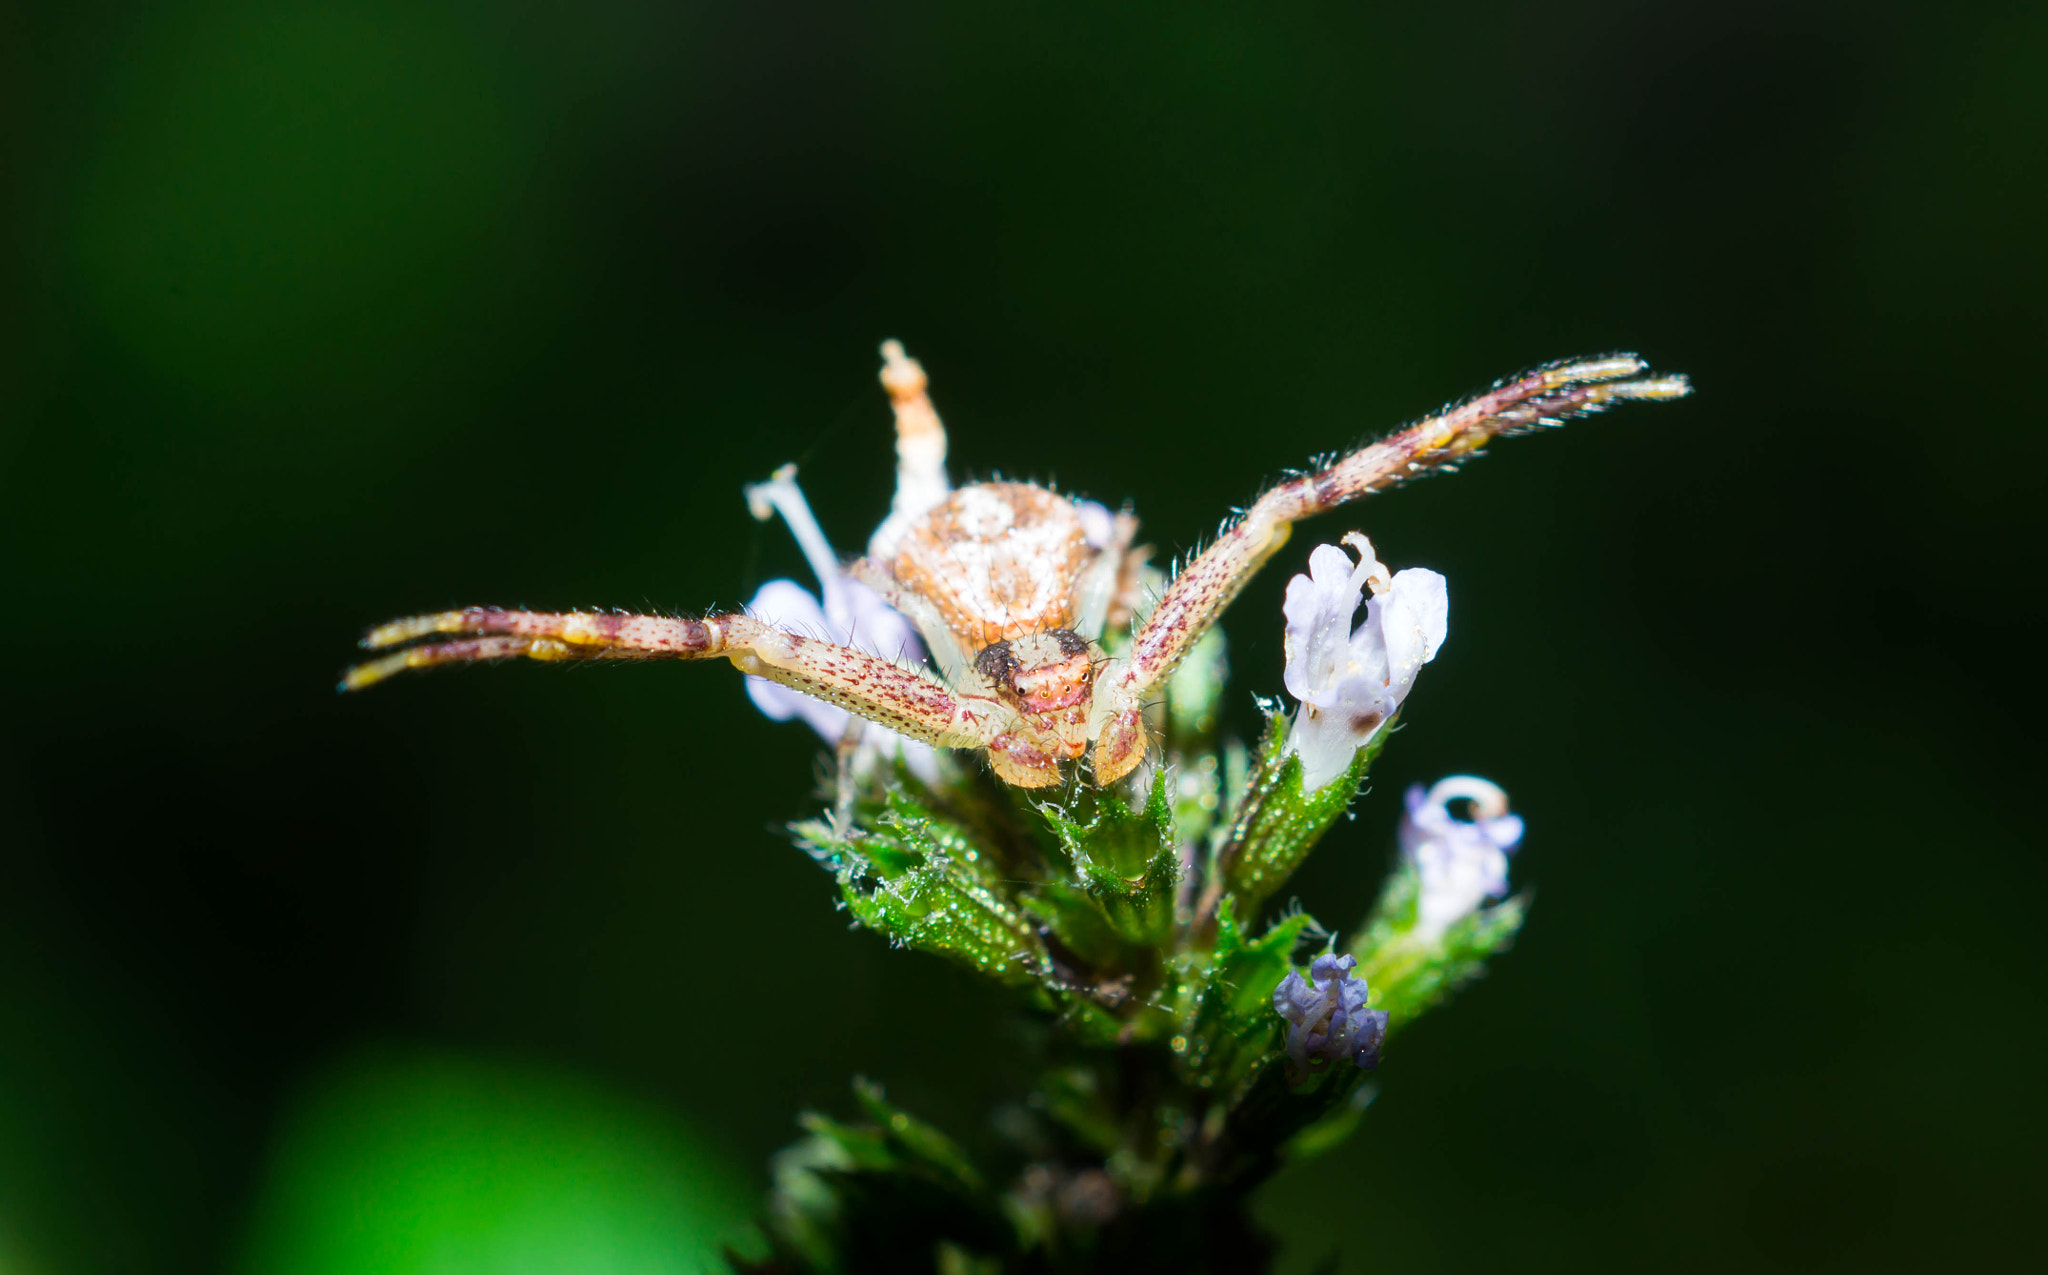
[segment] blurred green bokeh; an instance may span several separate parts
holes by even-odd
[[[318,1275],[368,1271],[446,1275],[502,1275],[530,1271],[603,1271],[634,1275],[704,1271],[719,1263],[722,1245],[747,1241],[745,1219],[754,1204],[740,1176],[679,1134],[664,1116],[568,1078],[441,1055],[373,1055],[349,1061],[318,1080],[282,1118],[239,1268],[246,1275]]]
[[[489,291],[493,263],[525,246],[504,243],[499,208],[531,173],[535,138],[514,128],[490,59],[448,15],[427,6],[393,5],[228,6],[159,18],[99,104],[106,120],[81,169],[68,255],[82,294],[116,339],[152,370],[212,397],[260,403],[317,389],[382,400],[431,362],[440,333],[477,318],[476,294]],[[332,364],[336,347],[349,351],[344,369]],[[347,374],[321,385],[323,370]]]
[[[1590,421],[1307,528],[1229,618],[1239,733],[1280,683],[1278,599],[1312,544],[1363,526],[1389,563],[1444,571],[1454,619],[1364,802],[1294,884],[1324,919],[1363,916],[1389,850],[1399,788],[1457,770],[1498,778],[1532,826],[1517,872],[1539,895],[1519,947],[1454,1007],[1399,1038],[1357,1142],[1265,1195],[1292,1270],[1671,1269],[1901,1270],[2006,1261],[2043,1193],[2044,854],[2028,778],[2039,770],[2047,440],[2030,375],[2048,333],[2048,9],[1838,5],[1244,6],[530,4],[91,0],[0,9],[0,552],[8,570],[0,810],[0,1264],[40,1273],[222,1270],[244,1253],[306,1269],[389,1269],[319,1230],[314,1179],[400,1203],[412,1182],[365,1129],[361,1167],[308,1168],[322,1124],[379,1091],[460,1120],[468,1063],[333,1080],[365,1041],[407,1041],[405,1058],[532,1058],[546,1112],[603,1173],[519,1179],[478,1107],[476,1156],[540,1202],[517,1217],[644,1218],[703,1165],[738,1166],[745,1200],[804,1104],[842,1110],[854,1071],[973,1145],[1022,1074],[1004,1013],[961,975],[846,929],[828,881],[774,830],[810,810],[815,739],[760,718],[722,668],[496,669],[425,678],[345,701],[330,692],[357,631],[394,614],[461,603],[729,607],[801,559],[745,515],[738,488],[796,459],[823,526],[852,549],[886,509],[891,457],[873,347],[897,335],[930,367],[960,474],[1032,476],[1136,509],[1163,556],[1195,544],[1273,475],[1542,359],[1627,346],[1699,383],[1691,403]],[[661,1110],[642,1121],[550,1088],[549,1067]],[[709,1213],[649,1220],[693,1236]]]

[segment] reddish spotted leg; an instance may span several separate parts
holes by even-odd
[[[1664,401],[1684,397],[1691,389],[1683,375],[1626,380],[1647,368],[1640,357],[1626,355],[1549,365],[1352,453],[1324,469],[1289,480],[1268,491],[1173,580],[1137,634],[1127,655],[1105,667],[1097,681],[1092,767],[1096,784],[1111,783],[1139,765],[1148,743],[1140,712],[1143,701],[1162,683],[1262,565],[1285,543],[1294,522],[1460,461],[1494,438],[1528,432],[1628,400]]]
[[[553,613],[472,609],[399,619],[370,631],[361,644],[372,649],[402,648],[349,669],[340,686],[345,691],[361,690],[404,670],[516,656],[542,660],[726,658],[743,672],[765,677],[841,707],[903,735],[941,747],[986,748],[999,737],[1013,714],[994,701],[957,696],[933,675],[858,650],[785,632],[736,613],[697,619],[601,613]],[[446,641],[419,640],[459,634]]]

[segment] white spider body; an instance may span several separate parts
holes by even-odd
[[[1058,782],[1060,762],[1083,756],[1091,737],[1094,673],[1106,658],[1099,641],[1120,581],[1133,582],[1141,554],[1127,563],[1134,519],[1116,519],[1109,541],[1090,545],[1081,509],[1070,499],[1028,483],[983,483],[958,488],[906,528],[890,561],[861,560],[852,573],[913,621],[937,660],[943,677],[963,698],[988,704],[977,719],[989,736],[990,761],[1006,782],[1036,787]]]
[[[1100,645],[1106,626],[1133,620],[1145,551],[1131,548],[1137,522],[1023,482],[981,483],[950,489],[945,474],[946,435],[927,396],[924,370],[888,341],[882,375],[897,417],[898,484],[891,511],[849,572],[912,622],[932,652],[937,671],[780,629],[743,613],[697,619],[593,613],[555,614],[479,609],[410,617],[373,629],[363,645],[397,650],[348,671],[342,689],[360,689],[404,669],[491,658],[726,658],[736,666],[938,747],[984,750],[998,777],[1020,787],[1059,784],[1064,766],[1092,750],[1092,781],[1106,786],[1135,770],[1151,743],[1141,708],[1299,520],[1467,457],[1493,437],[1526,431],[1629,399],[1669,400],[1690,392],[1684,377],[1628,379],[1645,368],[1632,354],[1549,365],[1270,489],[1169,583],[1114,659]]]

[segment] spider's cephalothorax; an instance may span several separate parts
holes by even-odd
[[[1137,614],[1145,551],[1131,547],[1137,522],[1031,484],[1004,482],[949,488],[944,469],[946,442],[920,367],[889,341],[882,376],[897,415],[898,485],[890,513],[848,573],[910,619],[930,649],[938,670],[780,629],[743,613],[694,619],[620,614],[465,610],[400,619],[371,631],[364,646],[400,649],[349,670],[342,687],[357,690],[403,669],[510,656],[540,659],[724,657],[743,670],[848,709],[859,717],[934,746],[985,750],[994,771],[1009,784],[1034,788],[1060,782],[1063,764],[1092,751],[1092,780],[1100,786],[1123,778],[1143,761],[1150,741],[1141,709],[1256,570],[1285,542],[1293,522],[1467,457],[1492,438],[1538,428],[1630,399],[1669,400],[1690,392],[1684,377],[1638,377],[1646,365],[1632,354],[1550,364],[1269,490],[1167,584],[1148,614]],[[1106,626],[1136,623],[1113,657],[1101,645]]]
[[[1110,519],[1101,543],[1092,544],[1076,503],[1041,487],[1019,483],[985,483],[961,487],[907,526],[897,538],[879,537],[852,573],[913,621],[933,652],[948,683],[968,697],[1000,705],[999,724],[985,745],[997,774],[1014,785],[1041,786],[1059,781],[1059,763],[1082,756],[1090,739],[1095,669],[1107,657],[1098,643],[1112,607],[1122,594],[1126,613],[1142,554],[1129,551],[1134,519]]]

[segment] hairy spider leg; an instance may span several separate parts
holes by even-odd
[[[426,669],[446,664],[480,662],[517,657],[550,660],[586,658],[578,649],[553,637],[493,636],[424,643],[402,649],[386,656],[351,667],[345,674],[338,690],[349,691],[364,689],[400,672]],[[633,652],[641,658],[652,658],[646,654]]]
[[[349,669],[340,686],[343,691],[361,690],[401,671],[444,664],[520,656],[541,660],[725,658],[745,673],[766,677],[907,736],[943,748],[987,748],[999,741],[1016,715],[998,702],[956,695],[933,675],[848,647],[783,631],[744,615],[731,614],[695,619],[625,614],[535,612],[471,609],[400,619],[374,629],[362,642],[366,648],[383,649],[435,635],[464,634],[463,640],[411,646]]]
[[[1132,545],[1138,526],[1136,517],[1126,510],[1113,515],[1108,540],[1097,553],[1096,560],[1081,577],[1075,592],[1076,597],[1074,631],[1090,641],[1099,641],[1110,617],[1121,603],[1128,614],[1133,578],[1150,550],[1143,551],[1132,561]]]
[[[1120,660],[1112,661],[1099,678],[1091,734],[1096,740],[1091,763],[1096,785],[1111,783],[1133,770],[1143,758],[1148,741],[1141,715],[1143,700],[1165,680],[1260,567],[1285,543],[1294,522],[1460,461],[1492,439],[1528,432],[1628,400],[1664,401],[1684,397],[1691,389],[1683,375],[1623,380],[1645,370],[1645,362],[1632,354],[1550,364],[1356,451],[1318,471],[1296,477],[1270,489],[1174,578]]]

